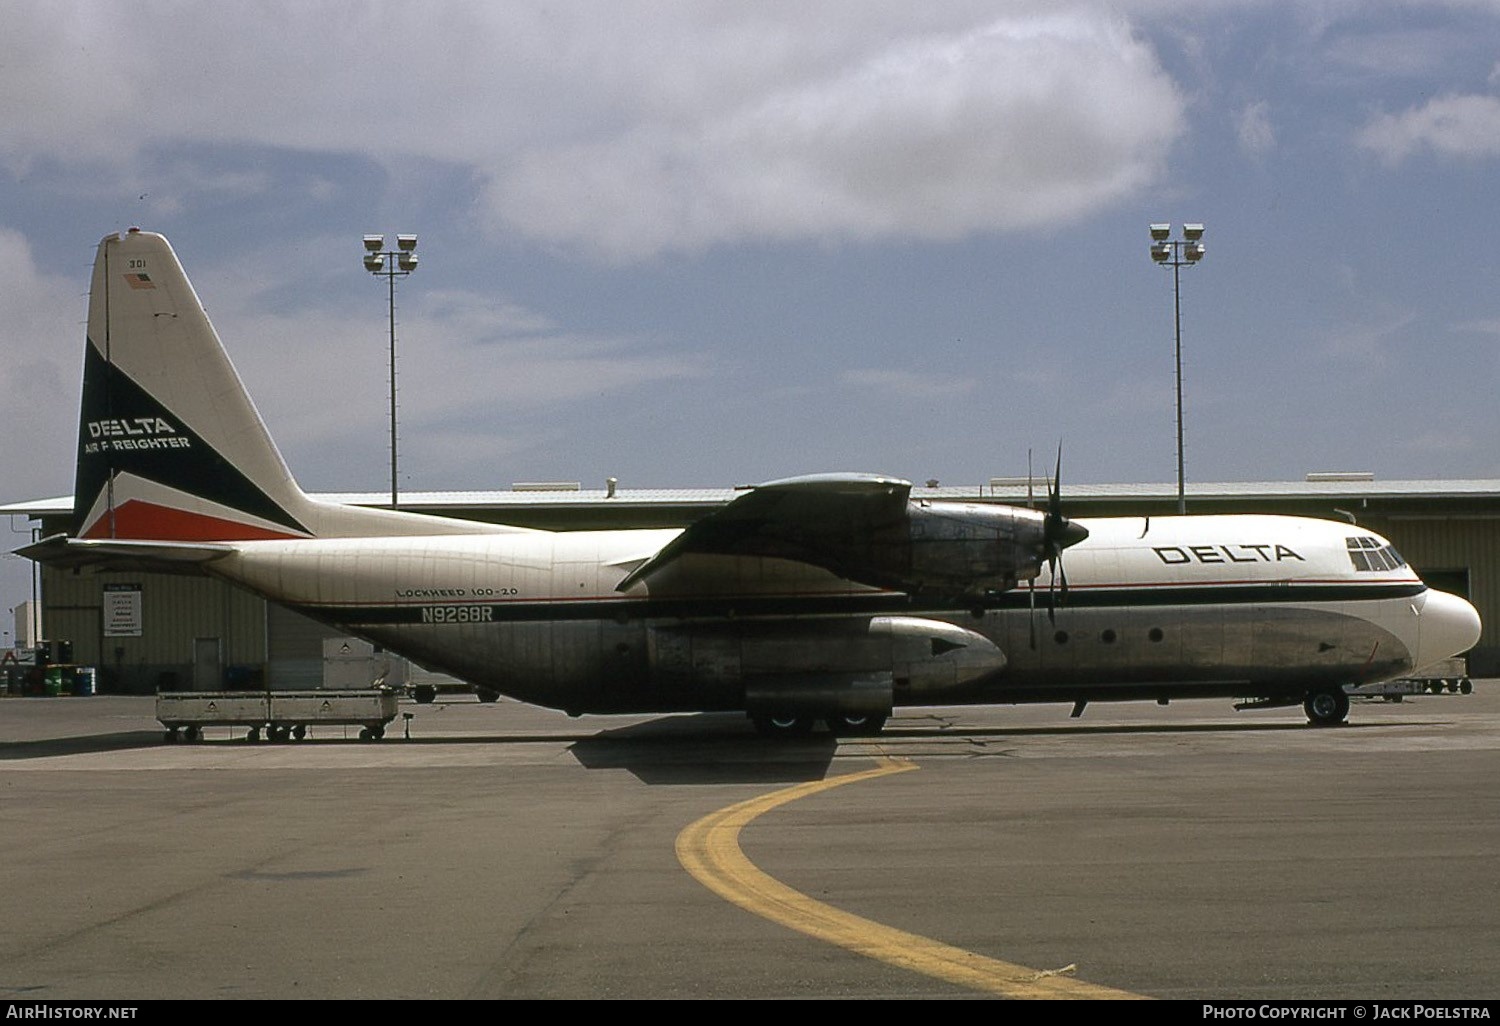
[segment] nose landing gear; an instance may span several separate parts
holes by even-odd
[[[1342,689],[1330,687],[1310,692],[1302,703],[1310,725],[1318,727],[1336,726],[1346,719],[1350,704],[1348,696]]]

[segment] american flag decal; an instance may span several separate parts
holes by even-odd
[[[156,287],[147,274],[141,273],[129,273],[124,276],[127,283],[132,289],[153,289]]]

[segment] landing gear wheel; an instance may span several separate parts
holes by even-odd
[[[261,731],[259,727],[251,727],[247,732],[246,737],[246,741],[251,742],[259,742],[261,739]]]
[[[436,687],[431,685],[419,685],[414,688],[413,697],[418,704],[430,704],[435,700],[437,693]]]
[[[497,702],[500,696],[498,692],[487,689],[476,689],[475,693],[481,703],[492,703]]]
[[[785,714],[755,714],[751,717],[757,731],[763,736],[785,738],[806,736],[811,732],[814,720],[810,717]]]
[[[1309,693],[1304,702],[1304,709],[1310,724],[1319,727],[1336,726],[1344,721],[1349,711],[1349,699],[1342,689],[1324,689]]]
[[[302,724],[297,724],[292,728],[291,735],[295,740],[300,741],[305,738],[307,730],[306,725]]]
[[[185,727],[184,734],[185,740],[190,743],[196,743],[200,741],[202,735],[201,730],[197,725]]]
[[[863,715],[841,714],[827,717],[825,721],[830,731],[836,736],[874,736],[880,733],[887,719],[887,715]]]

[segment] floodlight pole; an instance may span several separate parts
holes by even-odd
[[[398,504],[397,390],[396,373],[396,339],[394,301],[396,278],[408,275],[416,269],[418,259],[414,252],[417,241],[416,235],[402,234],[397,236],[397,250],[384,250],[384,235],[364,235],[364,267],[374,275],[387,277],[388,282],[389,322],[390,426],[390,463],[391,508],[395,509]]]
[[[1174,350],[1175,370],[1178,515],[1186,514],[1185,489],[1184,432],[1180,287],[1180,271],[1182,267],[1195,265],[1204,256],[1205,248],[1201,240],[1204,230],[1202,223],[1189,223],[1184,225],[1184,240],[1170,240],[1172,225],[1165,223],[1151,224],[1152,245],[1150,250],[1152,258],[1160,265],[1173,267],[1175,341]]]

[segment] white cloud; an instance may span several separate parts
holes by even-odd
[[[63,493],[71,489],[79,391],[78,377],[84,351],[86,295],[80,282],[46,275],[37,270],[28,242],[17,232],[0,228],[0,266],[6,267],[6,285],[0,292],[0,371],[0,409],[6,410],[6,460],[0,478],[0,500],[7,501]],[[80,251],[80,265],[86,256]]]
[[[129,183],[134,152],[167,144],[226,143],[363,155],[378,162],[412,155],[474,169],[488,184],[483,201],[491,227],[616,260],[748,240],[946,238],[1078,219],[1150,182],[1184,126],[1183,101],[1151,49],[1118,17],[1091,6],[1013,5],[1001,21],[985,3],[946,3],[933,11],[897,3],[726,6],[679,3],[588,5],[444,4],[440,10],[371,4],[258,7],[150,3],[128,7],[77,0],[12,11],[0,66],[0,159],[18,171],[49,160]],[[252,169],[220,190],[268,188]]]
[[[1425,457],[1439,455],[1464,454],[1475,451],[1479,446],[1472,434],[1461,427],[1451,431],[1427,430],[1411,436],[1403,441],[1402,447],[1405,452]]]
[[[1364,313],[1359,319],[1349,318],[1337,328],[1327,333],[1322,340],[1322,352],[1327,356],[1338,360],[1341,367],[1363,374],[1383,370],[1388,366],[1391,349],[1399,343],[1405,330],[1417,320],[1414,311],[1392,311],[1387,304],[1375,304],[1374,308]]]
[[[457,290],[429,292],[402,309],[397,342],[398,425],[401,437],[424,438],[423,475],[434,480],[452,479],[481,452],[493,455],[519,447],[503,437],[529,414],[560,404],[585,402],[706,374],[706,362],[697,355],[662,351],[636,339],[584,335],[565,331],[537,313],[506,302]],[[211,301],[217,329],[295,475],[307,477],[309,487],[324,487],[309,473],[331,451],[354,454],[362,466],[334,471],[340,482],[375,479],[389,446],[389,324],[384,316],[350,316],[323,310],[289,313],[257,310],[253,291],[242,282],[213,277]],[[463,447],[432,446],[434,437],[464,438]]]
[[[877,391],[885,395],[899,398],[925,400],[949,398],[972,392],[980,383],[976,378],[951,375],[875,368],[845,370],[840,376],[843,382],[858,389]]]
[[[1268,104],[1264,101],[1249,104],[1240,111],[1236,118],[1237,137],[1241,150],[1252,157],[1261,157],[1274,148],[1276,140],[1273,128],[1270,121]]]
[[[565,146],[533,148],[512,164],[495,168],[489,203],[497,221],[531,235],[621,260],[745,239],[863,239],[897,236],[940,239],[1075,220],[1145,184],[1158,172],[1166,147],[1183,129],[1182,101],[1148,49],[1115,20],[1060,16],[1001,21],[966,33],[901,40],[849,64],[749,98],[729,110],[702,110],[689,119],[646,121],[618,133]]]
[[[1467,331],[1496,336],[1500,339],[1500,318],[1492,318],[1469,321],[1454,324],[1453,329],[1457,331]]]
[[[1426,147],[1441,154],[1464,157],[1486,157],[1500,155],[1500,97],[1450,94],[1397,114],[1383,114],[1373,119],[1359,134],[1359,144],[1374,151],[1389,162],[1397,162]]]

